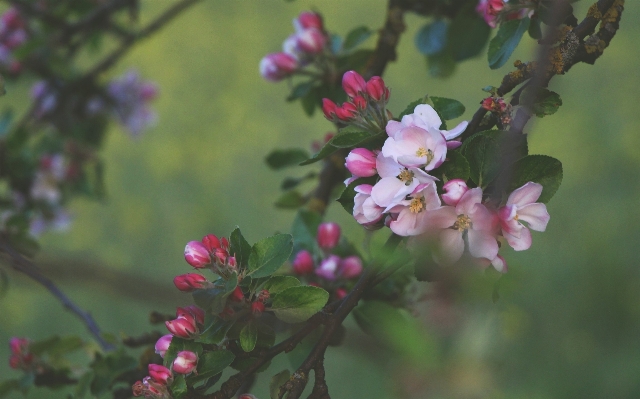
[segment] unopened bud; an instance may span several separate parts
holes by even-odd
[[[363,96],[357,95],[353,100],[353,102],[357,109],[361,111],[366,109],[367,107],[367,101]]]
[[[177,317],[188,315],[192,316],[198,324],[204,324],[204,320],[205,312],[197,306],[193,305],[191,305],[184,307],[178,307],[176,314]]]
[[[207,249],[201,242],[197,241],[191,241],[186,245],[184,253],[185,259],[190,265],[196,268],[201,268],[205,266],[211,262],[211,258]]]
[[[310,252],[306,250],[302,250],[297,253],[292,265],[295,274],[301,275],[312,274],[314,267],[314,262],[312,256]]]
[[[301,51],[305,53],[312,54],[318,54],[322,52],[326,43],[326,38],[324,34],[319,30],[314,28],[310,28],[302,31],[298,33],[296,42],[297,48]]]
[[[373,76],[366,84],[366,92],[370,98],[377,102],[382,100],[387,101],[389,97],[389,91],[384,82],[382,78],[378,76]]]
[[[336,117],[336,112],[337,106],[334,102],[327,98],[323,98],[322,102],[323,102],[322,110],[326,118],[331,121]]]
[[[198,360],[197,354],[193,352],[189,351],[179,351],[177,356],[173,363],[173,371],[180,374],[189,374],[193,372],[196,368]]]
[[[369,150],[364,148],[354,148],[345,159],[345,166],[354,176],[361,177],[369,177],[377,174],[376,165],[376,154]]]
[[[158,340],[155,345],[155,352],[163,358],[171,343],[173,336],[170,334],[168,334],[163,336],[159,339]]]
[[[452,179],[443,185],[443,189],[447,192],[441,196],[443,201],[450,206],[456,206],[464,194],[469,190],[464,180],[458,179]]]
[[[310,28],[314,28],[320,30],[324,29],[323,25],[323,21],[321,15],[314,12],[306,11],[301,13],[293,22],[295,29],[299,31]]]
[[[165,385],[169,385],[173,378],[171,370],[161,365],[155,364],[149,364],[148,367],[149,376],[155,381],[161,384]]]
[[[174,335],[181,338],[190,339],[196,335],[198,330],[196,324],[194,317],[190,315],[185,315],[179,317],[174,320],[166,321],[165,324],[168,330]]]
[[[204,236],[202,240],[203,245],[207,248],[209,252],[214,252],[215,250],[216,249],[221,247],[221,245],[220,241],[217,236],[216,236],[212,234],[207,234],[209,235]]]
[[[315,269],[315,274],[318,276],[331,281],[336,280],[338,268],[341,261],[340,256],[332,255],[322,261],[318,268]]]
[[[342,260],[340,264],[340,276],[344,278],[349,279],[359,276],[362,272],[363,268],[361,259],[357,256],[351,256]]]
[[[289,76],[299,68],[299,62],[295,57],[289,54],[282,52],[284,53],[275,53],[265,56],[260,63],[260,73],[264,79],[275,82],[283,79]]]
[[[334,222],[327,222],[325,223],[321,223],[318,227],[316,240],[320,248],[327,250],[334,248],[338,243],[340,238],[341,232],[340,226]]]
[[[352,70],[346,72],[343,76],[342,82],[342,86],[344,90],[350,98],[354,98],[360,93],[365,92],[366,88],[366,83],[363,77],[358,73]]]
[[[236,302],[243,302],[245,298],[242,290],[238,285],[231,294],[229,298],[233,301]]]
[[[343,288],[339,288],[335,290],[335,295],[338,300],[342,299],[347,296],[348,292]]]
[[[265,309],[265,304],[259,301],[254,301],[256,302],[252,302],[251,306],[251,310],[254,315],[259,316]]]
[[[337,107],[335,113],[339,120],[345,121],[349,121],[354,119],[358,115],[358,111],[356,107],[353,103],[345,102],[341,107]]]
[[[174,278],[174,284],[180,291],[185,292],[192,292],[196,290],[204,287],[208,282],[205,276],[195,273],[189,273],[187,274],[179,275]]]

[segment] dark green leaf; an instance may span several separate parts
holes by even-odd
[[[513,20],[502,22],[496,35],[490,42],[488,53],[488,58],[490,69],[496,69],[504,65],[518,45],[524,33],[528,30],[530,19],[528,18],[524,18],[520,20]]]
[[[533,19],[532,17],[528,31],[529,35],[532,39],[537,40],[541,39],[542,37],[541,22],[539,18],[535,17]]]
[[[434,174],[439,176],[443,182],[454,179],[461,179],[465,181],[469,178],[470,172],[470,166],[466,158],[458,151],[450,151],[447,152],[447,158],[441,166],[434,170]]]
[[[182,398],[186,395],[188,390],[184,375],[179,374],[175,376],[170,388],[173,398],[178,399]]]
[[[296,278],[292,276],[273,276],[266,281],[262,287],[262,289],[267,290],[271,295],[275,295],[284,290],[291,287],[299,286],[301,285],[300,281]]]
[[[312,89],[313,89],[314,81],[310,81],[306,82],[300,83],[293,88],[290,94],[287,98],[286,101],[290,102],[303,97],[307,96]]]
[[[214,351],[206,352],[199,358],[197,367],[198,375],[197,377],[189,379],[190,383],[196,384],[195,383],[206,380],[220,373],[234,361],[235,357],[229,350],[216,350]]]
[[[289,177],[285,178],[281,184],[281,189],[287,191],[285,190],[290,190],[296,187],[302,183],[313,178],[317,177],[317,172],[312,171],[301,177],[295,178]]]
[[[259,358],[255,357],[243,357],[241,358],[236,358],[231,365],[232,368],[239,371],[243,371],[253,364]],[[262,372],[268,369],[272,361],[268,361],[256,370],[256,374]]]
[[[256,324],[253,322],[248,322],[242,329],[240,333],[239,339],[241,348],[246,352],[252,351],[255,347],[257,339],[258,333]]]
[[[212,344],[216,345],[223,341],[229,329],[233,326],[234,322],[233,320],[224,320],[214,315],[212,320],[205,328],[199,337],[194,341],[206,344]]]
[[[562,104],[562,100],[558,94],[543,87],[538,94],[537,98],[533,104],[533,111],[538,117],[542,117],[556,113],[559,108]],[[521,94],[525,96],[525,93]]]
[[[459,12],[453,20],[449,28],[448,37],[448,48],[454,61],[458,62],[480,55],[488,40],[491,32],[491,28],[487,24],[477,13],[473,12]]]
[[[513,167],[513,175],[509,191],[512,191],[522,186],[528,182],[534,182],[543,185],[543,190],[541,195],[537,202],[546,203],[551,199],[558,189],[561,184],[563,176],[563,171],[561,162],[555,158],[543,155],[528,155],[515,163]]]
[[[337,62],[337,69],[342,70],[353,70],[358,71],[362,69],[366,64],[370,58],[373,54],[373,50],[363,49],[352,52],[346,56],[338,57]]]
[[[371,133],[364,131],[347,131],[339,133],[331,139],[330,143],[335,147],[342,148],[351,148],[364,141],[372,137]]]
[[[541,21],[548,25],[553,25],[561,23],[568,17],[573,14],[573,7],[569,3],[569,1],[563,0],[543,0],[539,3],[537,14]]]
[[[329,297],[328,292],[321,288],[310,286],[299,286],[289,288],[282,291],[274,298],[271,309],[279,319],[288,323],[296,323],[303,322],[323,308]]]
[[[289,370],[284,370],[279,373],[273,376],[270,382],[269,386],[270,398],[273,399],[280,399],[280,386],[284,385],[289,379],[291,374]]]
[[[489,134],[475,134],[465,141],[462,151],[470,166],[470,177],[478,186],[484,188],[500,173],[501,162],[499,154],[500,146],[499,140],[497,134],[493,135]]]
[[[322,217],[319,213],[307,210],[300,210],[297,214],[292,226],[291,232],[294,239],[294,245],[297,250],[304,248],[308,250],[314,250],[316,242],[315,236],[316,237],[318,227],[322,221]]]
[[[230,234],[229,240],[230,248],[230,252],[236,259],[237,265],[247,265],[251,250],[251,246],[250,245],[243,236],[238,226]]]
[[[446,78],[451,76],[455,71],[456,67],[456,63],[452,56],[451,52],[445,49],[445,51],[432,55],[426,56],[427,66],[428,72],[430,76],[438,78]]]
[[[133,370],[137,367],[138,361],[133,357],[126,354],[122,349],[116,352],[111,352],[106,355],[97,354],[91,366],[95,374],[91,386],[91,393],[96,396],[100,396],[105,392],[110,389],[111,385],[119,375],[125,372]]]
[[[292,251],[293,244],[291,235],[287,234],[278,234],[264,239],[253,245],[249,261],[249,275],[253,278],[259,278],[269,276],[279,269],[282,265],[289,257]]]
[[[257,348],[269,348],[274,345],[275,341],[275,332],[272,327],[266,324],[258,322],[257,327],[258,333],[256,345]]]
[[[349,51],[356,47],[365,41],[371,36],[373,32],[369,28],[365,26],[360,26],[350,31],[345,38],[344,43],[342,47],[345,51]]]
[[[274,204],[277,208],[286,209],[296,209],[302,207],[307,201],[299,192],[295,190],[291,190],[284,193],[276,200]]]
[[[465,111],[464,105],[457,100],[439,97],[431,97],[430,95],[429,99],[433,102],[433,107],[438,113],[440,117],[444,120],[449,120],[454,119],[463,115]]]
[[[307,93],[304,97],[301,97],[300,101],[304,111],[306,115],[310,117],[314,114],[316,107],[320,107],[320,103],[321,99],[318,95],[317,90],[311,89]]]
[[[305,161],[298,164],[302,166],[306,165],[311,164],[323,159],[336,152],[340,148],[338,148],[334,146],[329,142],[325,144],[321,150],[310,158]]]
[[[309,158],[308,152],[302,149],[296,148],[290,148],[292,149],[273,150],[265,159],[266,164],[274,170],[277,170],[292,166],[296,166],[300,164],[299,163],[304,161]]]
[[[423,26],[417,33],[415,39],[415,44],[420,53],[427,55],[433,55],[443,50],[447,43],[447,35],[448,25],[443,19],[437,19],[432,22]]]

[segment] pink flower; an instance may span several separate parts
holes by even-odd
[[[165,322],[166,327],[172,334],[181,338],[189,339],[193,338],[198,334],[198,330],[195,319],[192,315],[188,314],[184,314],[174,320]]]
[[[447,142],[447,149],[454,149],[462,144],[458,141],[451,141],[455,138],[461,135],[469,124],[465,120],[449,131],[440,129],[442,122],[436,111],[429,104],[419,104],[414,110],[414,114],[405,115],[400,122],[390,120],[385,128],[390,137],[395,138],[397,134],[401,132],[403,128],[415,126],[431,132],[439,132]]]
[[[423,168],[428,171],[438,167],[446,158],[447,147],[445,139],[437,130],[431,129],[431,131],[415,126],[411,126],[403,128],[394,135],[386,140],[382,148],[382,154],[386,157],[392,158],[395,161],[406,167],[410,167]]]
[[[341,278],[350,279],[359,276],[362,272],[363,268],[361,259],[357,256],[351,256],[342,260],[340,264],[340,269],[339,274]]]
[[[323,21],[321,15],[317,13],[308,11],[303,11],[305,12],[301,12],[297,18],[293,20],[293,25],[297,31],[301,31],[305,29],[314,28],[320,30],[324,29],[323,25]]]
[[[185,259],[189,264],[195,268],[202,268],[211,262],[211,258],[208,250],[201,242],[197,241],[190,241],[186,246],[184,252]]]
[[[324,34],[320,30],[313,28],[309,28],[299,32],[296,36],[296,46],[299,51],[309,54],[318,54],[322,52],[326,43],[326,38]]]
[[[371,193],[373,186],[365,184],[354,187],[356,194],[354,198],[354,206],[353,215],[357,222],[366,227],[373,227],[382,219],[384,208],[376,204],[371,197]]]
[[[513,191],[508,198],[506,205],[498,210],[498,215],[503,235],[509,244],[514,250],[519,251],[528,249],[531,245],[531,234],[528,228],[519,221],[527,222],[529,228],[538,231],[545,231],[547,225],[550,219],[550,217],[544,204],[535,202],[541,194],[543,187],[539,183],[528,182],[523,186]]]
[[[343,76],[342,82],[342,86],[344,90],[350,98],[355,98],[358,94],[366,92],[366,83],[363,77],[358,73],[352,70],[346,72]]]
[[[193,317],[198,324],[203,325],[204,323],[205,312],[201,309],[194,305],[191,305],[183,307],[177,307],[176,317],[180,317],[184,315],[189,315]]]
[[[345,159],[345,166],[354,176],[361,177],[368,177],[373,176],[377,173],[376,166],[376,154],[369,150],[364,148],[354,148]]]
[[[314,269],[314,262],[312,256],[308,250],[302,250],[297,253],[292,265],[295,274],[302,275],[311,274]]]
[[[335,255],[330,255],[329,257],[323,260],[319,266],[315,271],[316,275],[325,279],[332,281],[336,279],[339,266],[341,262],[341,258]]]
[[[173,378],[171,370],[161,365],[155,364],[149,364],[148,367],[149,376],[155,381],[162,384],[166,385],[170,384]]]
[[[198,357],[196,353],[189,351],[179,351],[177,356],[173,363],[173,371],[180,374],[189,374],[193,372],[196,368],[198,360]]]
[[[204,288],[208,282],[205,276],[195,273],[189,273],[187,274],[179,275],[175,277],[173,281],[175,286],[179,290],[183,292],[192,292],[198,289]]]
[[[168,334],[163,336],[159,339],[158,340],[155,345],[155,352],[163,358],[171,343],[173,336],[170,334]]]
[[[155,123],[157,116],[155,112],[149,107],[149,102],[157,96],[157,87],[154,83],[142,80],[136,71],[131,70],[124,75],[111,81],[107,87],[107,91],[113,102],[113,110],[122,125],[134,136],[138,136],[149,126]]]
[[[442,199],[446,205],[456,206],[464,194],[468,191],[468,187],[464,181],[460,179],[453,179],[444,184],[443,189],[447,192],[442,195]]]
[[[412,236],[422,234],[432,227],[429,220],[430,211],[439,208],[441,204],[437,193],[435,184],[433,182],[417,186],[415,190],[409,195],[409,199],[401,201],[402,202],[390,211],[394,213],[399,213],[396,219],[391,221],[389,227],[395,233],[402,236]]]
[[[316,239],[319,247],[322,249],[329,250],[334,248],[338,243],[340,238],[341,232],[340,226],[336,223],[332,222],[328,222],[324,223],[321,223],[318,227]]]
[[[294,73],[298,68],[299,64],[297,59],[292,55],[282,52],[284,53],[275,53],[265,56],[260,63],[260,73],[264,79],[275,82],[283,79]]]

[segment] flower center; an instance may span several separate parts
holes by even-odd
[[[420,147],[416,152],[416,156],[421,157],[426,157],[427,159],[425,164],[429,164],[433,158],[433,152],[429,149],[425,149],[424,147]]]
[[[405,183],[405,185],[409,186],[413,180],[414,176],[413,172],[406,169],[403,169],[397,177],[399,180]]]
[[[411,213],[418,213],[425,209],[425,202],[424,197],[419,197],[417,198],[413,198],[409,206]]]
[[[468,216],[463,214],[458,216],[456,222],[453,224],[452,228],[457,230],[459,231],[463,231],[469,229],[471,226],[471,220]]]

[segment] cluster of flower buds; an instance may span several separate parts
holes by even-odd
[[[219,238],[212,234],[208,234],[200,241],[192,241],[187,244],[184,252],[185,260],[193,267],[199,269],[207,267],[211,268],[213,272],[223,276],[227,276],[231,273],[237,271],[237,265],[235,257],[230,255],[229,250],[229,243],[227,238]],[[199,284],[193,279],[198,279],[192,276],[192,280],[195,284]]]
[[[326,118],[333,122],[346,122],[363,128],[367,130],[377,132],[384,128],[388,120],[391,117],[386,109],[386,104],[389,98],[390,93],[383,80],[377,76],[372,77],[369,81],[365,81],[363,77],[358,73],[354,71],[347,71],[343,76],[342,83],[342,87],[351,100],[339,106],[328,98],[323,98],[323,112]]]
[[[112,109],[116,117],[125,128],[135,137],[139,136],[146,128],[154,124],[157,118],[156,113],[149,107],[149,102],[156,98],[158,93],[158,88],[154,83],[142,80],[136,71],[131,70],[121,77],[115,79],[108,84],[107,91],[110,98]]]
[[[512,108],[511,104],[507,104],[502,97],[495,97],[491,96],[484,99],[481,103],[482,107],[488,111],[496,115],[499,119],[503,127],[511,122],[511,112]]]
[[[269,54],[262,59],[260,63],[260,72],[263,78],[267,80],[276,82],[290,76],[295,73],[301,68],[312,63],[324,54],[329,44],[329,39],[327,33],[325,32],[321,15],[314,12],[302,12],[293,22],[296,32],[285,40],[283,44],[283,52]]]
[[[28,37],[26,29],[26,25],[24,20],[16,8],[12,7],[0,16],[0,65],[10,73],[15,74],[19,73],[21,69],[21,64],[13,55],[13,51],[27,41]]]
[[[132,386],[133,394],[136,397],[144,396],[145,398],[162,399],[168,399],[172,397],[167,387],[173,382],[173,375],[171,370],[161,365],[153,364],[149,364],[148,369],[149,375],[145,377],[142,381],[138,381]]]
[[[509,0],[480,0],[476,7],[476,11],[485,21],[491,28],[495,28],[498,22],[504,20],[521,19],[532,14],[533,10],[529,9],[525,4],[518,4],[519,0],[512,0],[510,3]]]
[[[14,369],[28,370],[32,369],[35,363],[35,358],[34,354],[30,353],[29,348],[30,341],[25,338],[20,338],[14,337],[10,339],[9,343],[11,354],[9,360],[9,366]]]
[[[316,240],[318,245],[322,251],[323,255],[317,259],[307,250],[302,250],[297,253],[292,264],[294,273],[299,276],[306,278],[310,285],[320,286],[326,289],[333,290],[335,296],[339,299],[345,296],[347,292],[345,288],[347,282],[356,278],[362,273],[363,268],[361,259],[357,256],[351,256],[342,258],[330,252],[337,246],[340,239],[341,230],[338,224],[330,222],[319,224]]]
[[[178,290],[189,293],[199,289],[210,288],[214,285],[206,279],[203,275],[195,273],[186,273],[188,274],[179,275],[174,278],[174,284]]]
[[[177,308],[176,314],[177,318],[173,320],[164,322],[167,328],[174,336],[186,339],[192,339],[198,335],[204,323],[204,311],[194,305]]]

